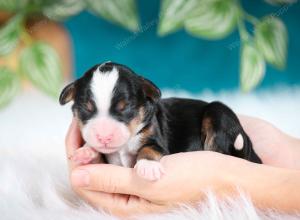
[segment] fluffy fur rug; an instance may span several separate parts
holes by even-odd
[[[33,220],[38,219],[51,220],[55,219],[64,220],[70,219],[74,220],[79,219],[116,219],[116,218],[97,212],[82,201],[71,191],[68,182],[64,148],[64,137],[71,118],[71,113],[69,107],[60,107],[58,103],[33,90],[21,95],[7,108],[0,111],[0,220]],[[181,92],[163,91],[164,96],[175,96],[195,97],[209,101],[220,100],[231,106],[236,112],[261,117],[271,122],[289,134],[300,137],[300,131],[299,127],[300,121],[299,113],[300,107],[300,102],[296,101],[296,97],[300,97],[300,88],[287,89],[279,88],[273,91],[261,92],[249,95],[243,95],[237,92],[228,92],[216,94],[205,92],[196,96]],[[280,214],[275,211],[261,212],[255,209],[249,199],[244,195],[234,198],[229,198],[225,201],[219,202],[212,193],[208,193],[207,200],[199,204],[197,209],[185,206],[178,210],[162,215],[143,216],[138,219],[247,219],[299,219],[300,216],[291,216]]]

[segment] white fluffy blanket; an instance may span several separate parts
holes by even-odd
[[[41,219],[45,220],[90,219],[116,219],[113,217],[97,212],[74,195],[68,184],[64,147],[64,137],[71,118],[71,113],[69,107],[60,107],[58,102],[46,97],[35,91],[28,91],[21,95],[7,108],[0,111],[0,220],[34,220]],[[299,115],[300,109],[300,88],[287,89],[279,88],[273,91],[261,92],[249,95],[244,95],[237,92],[225,92],[217,94],[205,92],[194,97],[209,101],[220,100],[231,106],[236,112],[261,117],[271,122],[289,134],[300,137],[300,119]],[[249,199],[243,195],[237,198],[229,198],[225,201],[219,202],[213,194],[208,194],[207,200],[199,204],[197,209],[186,206],[179,210],[165,214],[140,217],[140,219],[267,219],[298,219],[300,216],[291,216],[280,214],[275,211],[261,212],[255,209]],[[164,91],[165,96],[173,95],[191,97],[188,93]]]

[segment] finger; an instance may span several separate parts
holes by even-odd
[[[114,194],[107,193],[103,192],[99,192],[91,191],[83,189],[77,192],[81,197],[85,199],[89,204],[98,209],[104,210],[104,211],[114,215],[125,217],[126,216],[156,212],[162,212],[168,210],[169,208],[168,206],[160,205],[155,204],[148,201],[139,197],[130,195]]]
[[[71,178],[71,182],[74,187],[78,187],[90,190],[107,192],[108,193],[114,193],[129,194],[139,196],[144,196],[145,189],[149,188],[149,184],[154,184],[150,182],[137,177],[133,169],[109,164],[95,164],[83,166],[76,168],[72,171]]]
[[[71,154],[77,149],[82,146],[83,142],[80,131],[78,123],[78,120],[75,118],[73,118],[65,139],[66,149],[67,153],[71,153]]]
[[[76,150],[82,146],[83,142],[80,131],[77,119],[75,118],[73,118],[71,124],[67,133],[65,141],[66,151],[67,159],[68,157],[69,168],[72,168],[76,165],[72,163],[72,160],[70,160],[75,151]]]

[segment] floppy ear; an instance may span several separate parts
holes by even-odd
[[[141,76],[142,85],[145,95],[146,93],[147,98],[149,98],[153,101],[155,102],[159,100],[161,97],[161,92],[159,88],[152,82],[149,80],[142,77]]]
[[[62,91],[60,95],[59,100],[60,104],[63,105],[69,102],[74,99],[75,87],[75,82],[74,82],[70,84],[65,87]]]

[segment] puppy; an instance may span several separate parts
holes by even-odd
[[[161,156],[182,152],[204,150],[214,151],[243,158],[258,163],[262,162],[253,150],[251,142],[233,111],[225,105],[219,102],[208,103],[200,100],[173,98],[162,99],[160,89],[150,81],[135,73],[126,66],[111,62],[107,62],[100,65],[96,65],[86,72],[82,77],[64,88],[59,99],[61,105],[73,101],[72,110],[75,117],[79,119],[82,136],[86,143],[83,147],[77,150],[71,159],[81,165],[91,163],[101,154],[105,156],[106,162],[127,167],[134,167],[138,175],[148,180],[152,181],[160,179],[164,172],[160,162]]]

